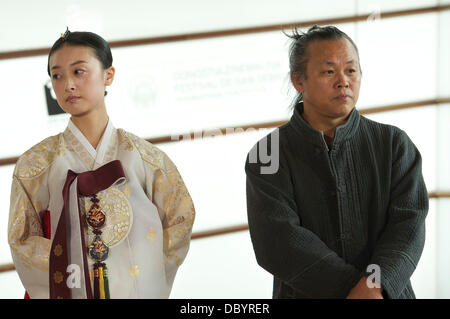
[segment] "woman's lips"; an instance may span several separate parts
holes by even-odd
[[[67,102],[74,103],[78,101],[81,97],[77,96],[69,96],[66,100]]]

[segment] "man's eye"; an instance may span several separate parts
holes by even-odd
[[[332,74],[335,72],[332,70],[326,70],[326,72],[325,70],[326,74]]]
[[[356,70],[354,69],[350,69],[349,72],[352,73],[356,72]]]
[[[76,71],[75,69],[75,74],[81,74],[85,72],[84,70],[78,69]]]

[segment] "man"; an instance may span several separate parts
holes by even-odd
[[[273,298],[416,298],[409,280],[422,254],[425,237],[425,219],[428,209],[428,196],[422,175],[420,154],[405,132],[393,126],[378,123],[361,116],[355,108],[358,99],[361,80],[361,72],[357,48],[351,39],[336,27],[313,27],[304,34],[294,32],[290,55],[290,71],[292,84],[299,93],[291,120],[261,140],[250,152],[246,162],[248,219],[251,237],[258,264],[274,276]],[[275,172],[266,170],[267,158],[257,154],[271,154],[272,163],[277,160]]]

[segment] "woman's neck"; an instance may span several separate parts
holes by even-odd
[[[99,110],[94,110],[86,114],[71,117],[71,120],[82,133],[93,147],[95,149],[97,149],[98,144],[105,130],[108,123],[108,116],[104,107]]]

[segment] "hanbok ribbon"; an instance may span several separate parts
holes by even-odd
[[[63,188],[63,197],[64,203],[60,217],[57,226],[51,248],[49,262],[49,272],[50,298],[68,299],[72,299],[71,289],[67,283],[68,275],[67,271],[69,264],[69,240],[67,233],[69,228],[67,223],[68,219],[69,201],[69,191],[72,184],[77,181],[77,190],[76,188],[78,203],[78,217],[81,236],[82,254],[84,274],[84,280],[86,291],[86,298],[93,299],[89,275],[85,241],[83,219],[80,212],[79,199],[82,196],[91,196],[114,185],[120,180],[124,180],[125,176],[123,168],[119,160],[115,160],[93,171],[89,171],[81,173],[76,173],[71,170],[68,171],[66,181]]]

